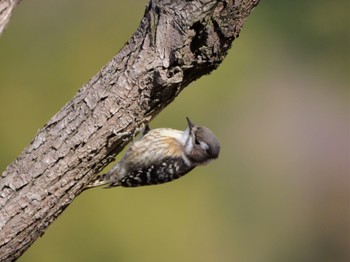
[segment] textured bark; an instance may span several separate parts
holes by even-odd
[[[12,15],[15,7],[22,1],[20,0],[0,0],[0,35],[5,31],[6,27],[9,22]]]
[[[82,190],[92,177],[113,159],[139,130],[162,110],[167,105],[191,82],[217,68],[224,58],[234,39],[238,37],[241,28],[253,8],[258,4],[259,0],[224,1],[210,0],[193,1],[177,0],[152,0],[146,10],[140,26],[121,51],[86,84],[79,90],[75,97],[58,112],[38,133],[34,140],[4,172],[0,181],[0,261],[14,261],[32,244],[72,201]]]

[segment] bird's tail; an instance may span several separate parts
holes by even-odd
[[[120,178],[119,174],[119,170],[120,168],[119,163],[118,163],[114,165],[110,171],[104,174],[100,175],[98,175],[91,180],[85,187],[84,190],[91,188],[97,187],[105,185],[108,186],[105,188],[109,188],[113,183],[113,187],[115,186],[119,186],[118,182]]]
[[[85,186],[84,190],[91,188],[97,187],[110,184],[111,183],[110,178],[109,172],[105,174],[99,175],[92,179],[87,186]]]

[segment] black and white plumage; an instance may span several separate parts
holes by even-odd
[[[127,187],[133,187],[166,183],[185,175],[195,167],[199,165],[203,165],[218,157],[220,150],[220,144],[217,138],[208,128],[195,125],[187,118],[188,126],[186,130],[182,131],[166,128],[155,129],[151,130],[147,127],[139,140],[133,142],[123,157],[108,173],[98,176],[89,183],[86,188],[90,188],[103,185],[110,187],[120,186]]]

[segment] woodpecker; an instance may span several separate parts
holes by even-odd
[[[214,159],[218,158],[220,150],[220,143],[216,136],[208,128],[195,125],[187,117],[188,127],[183,131],[166,128],[162,128],[150,130],[147,125],[140,139],[132,143],[121,160],[113,166],[111,170],[107,173],[96,177],[86,186],[86,189],[103,185],[107,185],[107,188],[119,186],[126,187],[134,187],[166,183],[185,175],[198,165],[203,165]]]

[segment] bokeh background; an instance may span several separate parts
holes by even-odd
[[[349,262],[349,111],[349,5],[347,1],[299,1],[263,0],[248,19],[239,38],[234,43],[227,57],[218,70],[192,84],[165,110],[151,123],[151,127],[170,127],[184,130],[186,126],[185,116],[189,116],[194,122],[211,128],[221,140],[222,151],[219,159],[207,166],[198,168],[178,181],[160,186],[131,189],[118,188],[111,190],[95,189],[81,194],[18,261],[24,262],[37,261],[61,262],[78,261],[171,261],[306,262]],[[16,10],[7,30],[0,40],[0,171],[4,170],[33,138],[38,130],[121,48],[137,27],[148,0],[115,1],[109,0],[94,1],[36,0],[22,2]]]

